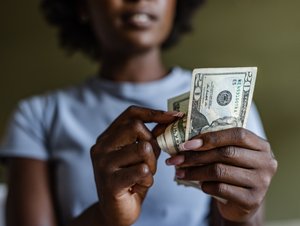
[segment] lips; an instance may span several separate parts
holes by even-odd
[[[153,23],[157,20],[157,17],[154,15],[150,13],[143,11],[133,11],[129,12],[125,12],[123,15],[122,13],[122,20],[125,25],[132,28],[141,29],[146,29],[151,27]]]

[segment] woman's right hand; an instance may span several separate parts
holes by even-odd
[[[153,176],[156,170],[157,160],[160,151],[154,137],[144,123],[154,122],[161,124],[168,124],[174,121],[177,117],[176,112],[167,112],[131,106],[120,115],[99,137],[96,143],[91,149],[91,155],[96,183],[99,199],[99,210],[105,225],[124,226],[128,226],[133,224],[139,216],[141,210],[141,206],[148,190],[153,185]]]

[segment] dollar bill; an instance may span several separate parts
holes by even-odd
[[[185,115],[184,117],[179,120],[168,126],[163,134],[158,137],[157,136],[157,141],[161,149],[170,154],[170,155],[174,155],[178,153],[179,151],[178,146],[186,140],[185,138],[186,128],[186,122],[187,116]],[[188,92],[172,98],[168,100],[168,110],[171,111],[176,111],[184,113],[187,113],[189,108],[188,106],[189,102],[190,92]]]
[[[239,68],[216,68],[196,69],[193,71],[192,82],[188,107],[189,107],[187,117],[186,132],[185,136],[187,140],[201,133],[222,130],[235,127],[245,127],[251,104],[255,83],[257,71],[257,67],[241,67]]]
[[[222,68],[196,69],[193,71],[192,82],[189,100],[189,108],[187,116],[186,133],[186,141],[199,134],[213,131],[217,131],[235,127],[245,127],[250,109],[255,83],[257,71],[256,67],[242,68]],[[199,188],[199,182],[195,181],[189,181],[177,180],[178,184]],[[221,202],[226,203],[227,201],[219,197],[213,196]]]
[[[186,113],[185,117],[168,126],[164,133],[157,138],[158,143],[162,149],[172,155],[176,155],[179,151],[179,145],[185,141],[199,134],[212,131],[217,131],[234,127],[245,127],[250,109],[253,94],[257,71],[257,67],[245,67],[241,68],[218,68],[196,69],[193,71],[191,91],[175,97],[168,100],[168,111],[178,111]],[[181,185],[190,186],[200,189],[202,189],[198,181],[192,181],[180,180],[175,178],[176,182]],[[224,204],[228,201],[220,197],[212,196]]]
[[[190,92],[185,92],[187,93],[184,93],[175,97],[168,99],[168,111],[176,111],[180,112],[187,113],[189,108],[189,102]]]
[[[191,91],[175,97],[168,100],[168,111],[178,111],[186,113],[185,117],[170,125],[163,134],[158,137],[157,141],[161,149],[173,155],[179,152],[179,145],[185,141],[201,133],[222,130],[235,127],[245,127],[250,109],[255,83],[257,71],[257,67],[241,67],[237,68],[211,68],[197,69],[193,70],[192,82],[191,87]]]

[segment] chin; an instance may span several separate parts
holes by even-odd
[[[131,34],[126,37],[125,47],[129,47],[133,49],[147,50],[150,49],[156,48],[160,48],[165,39],[164,37],[160,37],[159,35],[153,35],[147,34],[143,33],[145,34]]]
[[[120,50],[125,53],[140,53],[154,49],[160,48],[161,44],[162,43],[157,41],[157,40],[139,39],[128,39],[125,41],[124,39],[123,42],[119,42],[118,48],[119,52]]]

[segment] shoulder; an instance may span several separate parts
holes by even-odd
[[[50,107],[57,104],[62,101],[66,102],[71,101],[80,101],[85,93],[90,92],[89,81],[88,79],[87,81],[85,81],[80,84],[73,85],[66,87],[54,90],[48,91],[44,93],[33,95],[23,99],[19,101],[18,106],[19,107],[25,110],[34,110],[39,112],[49,108]]]
[[[76,104],[83,101],[84,97],[90,90],[89,84],[89,80],[80,83],[82,84],[73,85],[63,88],[50,91],[36,95],[33,95],[26,98],[22,99],[17,103],[13,116],[14,120],[31,122],[35,124],[46,125],[52,121],[57,111],[65,111],[62,109],[67,109]]]

